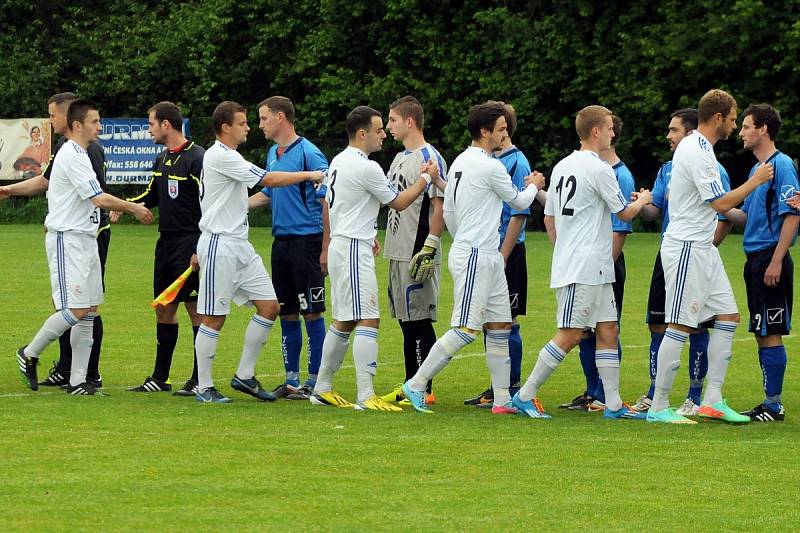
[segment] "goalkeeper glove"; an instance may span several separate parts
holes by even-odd
[[[411,278],[417,281],[424,281],[429,279],[434,275],[435,269],[435,255],[440,243],[440,238],[434,235],[429,234],[426,238],[423,248],[416,254],[411,259],[409,267],[409,274]]]

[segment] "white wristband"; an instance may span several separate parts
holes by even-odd
[[[421,174],[420,173],[420,178],[424,179],[427,185],[430,185],[432,181],[432,179],[431,175],[425,172]]]

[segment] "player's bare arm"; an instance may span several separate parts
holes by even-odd
[[[397,211],[401,211],[405,209],[413,203],[419,195],[423,193],[432,182],[432,172],[438,174],[438,168],[433,161],[428,161],[423,165],[420,177],[412,186],[401,192],[397,196],[388,206]]]
[[[787,214],[784,218],[778,243],[776,247],[770,262],[765,272],[764,279],[764,284],[769,287],[776,287],[780,281],[783,259],[797,234],[800,223],[800,216],[797,215]]]
[[[113,211],[127,212],[136,217],[141,223],[146,224],[152,223],[154,218],[152,212],[142,204],[138,204],[125,201],[107,193],[102,193],[90,199],[92,203],[97,207]]]
[[[267,206],[270,202],[270,198],[264,193],[259,191],[253,195],[248,198],[248,209],[251,210]]]
[[[44,193],[48,189],[49,181],[40,175],[27,180],[7,186],[0,187],[0,199],[4,199],[13,196],[33,196]]]
[[[710,202],[713,209],[720,213],[724,214],[733,208],[741,204],[748,195],[759,186],[772,180],[774,176],[774,170],[772,164],[761,165],[754,173],[753,176],[738,187]]]
[[[718,220],[715,229],[714,238],[713,236],[712,244],[718,248],[730,232],[733,226],[733,222],[729,220]]]
[[[556,238],[556,231],[555,224],[553,216],[545,215],[544,218],[544,224],[551,244],[555,244]]]
[[[644,206],[652,203],[652,193],[647,189],[642,188],[639,192],[633,192],[631,197],[633,201],[624,209],[616,214],[619,219],[625,222],[631,221],[634,218],[639,214]]]
[[[524,231],[525,223],[527,219],[527,215],[515,215],[510,218],[503,243],[501,244],[500,253],[506,261],[515,246],[520,234]]]
[[[324,173],[319,171],[286,172],[278,171],[266,173],[258,185],[270,187],[282,187],[306,181],[311,181],[314,183],[321,183],[324,177]]]
[[[794,209],[796,209],[800,210],[800,191],[795,191],[794,196],[786,200],[787,205],[788,205]]]

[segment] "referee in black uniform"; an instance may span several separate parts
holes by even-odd
[[[61,136],[55,146],[50,159],[52,163],[55,155],[67,140],[65,135],[68,130],[66,116],[70,103],[79,98],[74,93],[66,92],[53,95],[48,100],[48,113],[54,131]],[[59,338],[60,353],[59,360],[54,365],[47,378],[40,382],[39,386],[60,386],[69,384],[72,355],[70,338],[71,334],[69,330]],[[98,388],[102,387],[102,379],[99,372],[99,360],[103,337],[103,323],[99,311],[94,321],[93,340],[87,372],[87,382]],[[105,265],[111,237],[109,214],[105,209],[100,209],[100,216],[97,242],[104,288]],[[106,164],[103,149],[98,141],[88,144],[87,152],[97,179],[103,191],[107,193],[107,185],[105,179]],[[42,176],[49,181],[53,165],[49,164]]]
[[[148,208],[159,207],[159,236],[155,250],[153,289],[155,298],[191,265],[196,267],[173,302],[156,308],[156,355],[153,373],[140,385],[127,390],[137,392],[153,392],[170,391],[172,387],[168,381],[174,350],[177,343],[179,327],[177,316],[178,304],[183,301],[192,323],[193,331],[196,337],[200,322],[196,307],[198,286],[196,247],[200,234],[198,226],[201,217],[200,200],[202,163],[205,150],[183,135],[183,118],[180,108],[172,102],[161,102],[148,109],[149,132],[157,143],[168,148],[156,157],[151,179],[144,193],[128,200],[134,202],[143,202]],[[197,384],[197,365],[195,356],[192,376],[174,395],[195,397]]]

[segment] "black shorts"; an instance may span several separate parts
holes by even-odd
[[[273,285],[280,304],[280,315],[320,313],[325,312],[325,282],[320,263],[320,256],[322,249],[322,235],[317,235],[305,236],[275,237],[272,246],[271,262]]]
[[[176,235],[162,234],[156,244],[155,253],[153,287],[154,297],[156,297],[178,278],[190,265],[192,255],[196,253],[196,248],[200,233],[181,233]],[[199,277],[197,272],[193,272],[183,286],[174,300],[176,302],[196,301],[199,288]]]
[[[527,298],[528,287],[527,286],[527,273],[526,250],[524,242],[515,244],[506,262],[505,272],[508,288],[512,318],[517,316],[526,314]]]
[[[665,320],[665,300],[666,296],[665,289],[665,281],[663,267],[661,261],[660,251],[655,258],[647,306],[647,318],[646,322],[651,325],[666,325]],[[697,329],[705,329],[712,328],[714,324],[714,318],[700,324]]]
[[[104,280],[105,272],[105,268],[111,236],[111,227],[104,228],[97,235],[97,240],[99,259],[100,260],[103,291],[105,291],[105,284]]]
[[[743,273],[746,288],[748,307],[750,315],[749,330],[758,336],[777,335],[786,335],[790,333],[793,292],[793,262],[788,251],[783,259],[781,274],[778,285],[774,287],[767,287],[764,283],[764,274],[770,262],[775,248],[771,248],[748,254]]]
[[[618,323],[620,319],[622,312],[624,296],[624,289],[626,277],[626,266],[623,252],[621,250],[617,259],[614,263],[615,279],[612,285],[617,311]]]

